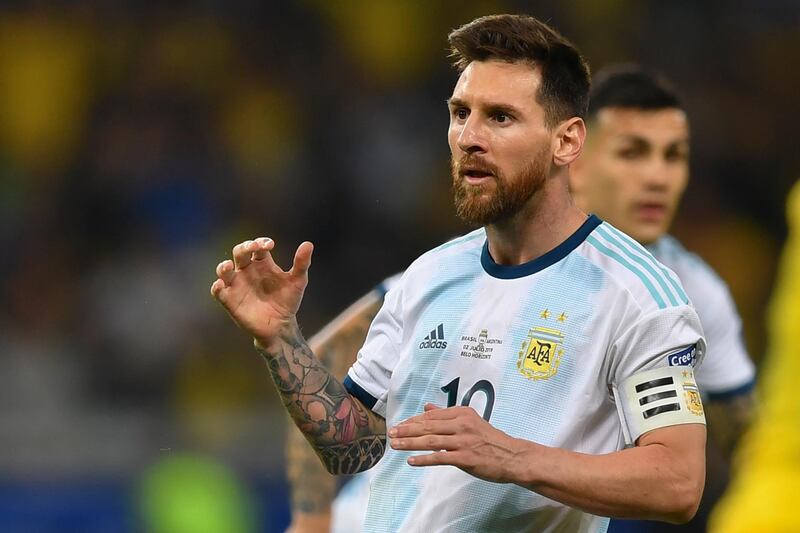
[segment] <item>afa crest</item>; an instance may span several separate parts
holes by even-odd
[[[700,393],[695,383],[689,381],[685,381],[683,386],[687,408],[693,415],[702,416],[704,412],[703,409]]]
[[[522,343],[522,349],[519,353],[517,365],[520,374],[529,379],[538,380],[547,379],[556,374],[563,354],[562,343],[564,336],[561,332],[554,329],[539,327],[530,329],[527,340]]]

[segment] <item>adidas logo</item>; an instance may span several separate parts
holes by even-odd
[[[444,331],[443,324],[439,324],[437,328],[431,331],[428,335],[424,337],[423,341],[420,343],[419,348],[422,349],[430,348],[443,349],[447,347],[447,343],[444,339],[445,336]]]

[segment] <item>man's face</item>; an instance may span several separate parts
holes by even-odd
[[[543,184],[550,171],[552,162],[552,133],[545,125],[545,111],[535,100],[541,80],[539,71],[526,63],[519,62],[511,63],[492,60],[470,63],[460,76],[448,105],[450,112],[449,140],[455,202],[458,215],[467,222],[484,225],[502,221],[516,214]]]
[[[645,245],[653,242],[668,231],[688,180],[689,130],[687,118],[683,110],[672,108],[651,111],[625,108],[607,108],[600,110],[595,121],[589,125],[589,137],[583,152],[571,169],[571,189],[576,202],[584,211],[595,213]]]

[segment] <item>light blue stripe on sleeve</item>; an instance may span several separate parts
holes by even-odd
[[[688,304],[689,300],[686,294],[679,283],[677,283],[673,276],[653,257],[652,261],[661,271],[675,290],[680,300]],[[605,223],[602,227],[607,228],[620,238],[632,246],[641,246],[640,244],[635,242],[631,237],[625,234],[616,228]],[[653,256],[648,251],[648,256]]]
[[[673,307],[679,305],[674,294],[670,289],[663,275],[655,270],[654,265],[644,259],[640,256],[635,254],[618,238],[613,235],[606,228],[604,224],[597,228],[598,233],[604,237],[610,242],[615,244],[622,252],[641,266],[657,281],[664,293],[668,298]]]
[[[648,290],[660,309],[664,309],[667,307],[661,296],[644,273],[630,263],[624,258],[604,245],[592,235],[585,240],[603,254],[613,259],[636,275],[642,282]]]

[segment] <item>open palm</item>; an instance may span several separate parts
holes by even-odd
[[[296,251],[292,268],[287,271],[282,270],[273,260],[271,252],[275,244],[272,239],[262,237],[238,244],[232,250],[232,260],[221,261],[216,270],[218,278],[211,286],[211,293],[223,306],[238,325],[254,337],[259,343],[266,345],[273,341],[284,326],[294,320],[308,282],[308,271],[314,246],[308,242],[302,243]]]

